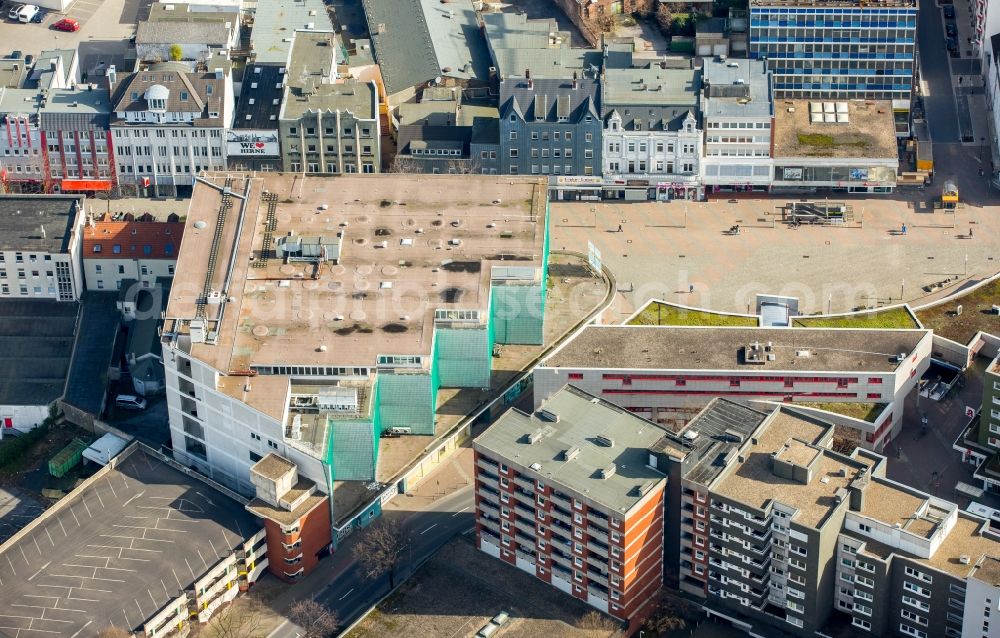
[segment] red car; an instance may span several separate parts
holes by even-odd
[[[77,20],[70,18],[64,18],[54,23],[51,27],[57,30],[69,32],[74,32],[80,30],[80,25]]]

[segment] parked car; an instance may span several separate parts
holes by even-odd
[[[946,41],[947,50],[954,53],[958,51],[958,42],[957,38],[953,37],[948,37]]]
[[[116,396],[115,403],[116,407],[128,410],[145,410],[148,401],[144,398],[133,395],[120,394]]]
[[[944,17],[948,19],[955,19],[956,15],[955,9],[952,4],[944,5],[943,10]]]
[[[20,12],[24,5],[18,4],[13,6],[10,10],[8,14],[8,19],[15,21],[17,21]]]
[[[44,9],[40,9],[31,20],[34,23],[41,23],[44,19],[48,12]]]
[[[24,57],[24,63],[26,68],[30,68],[33,63],[35,58],[32,54],[29,54]]]
[[[52,25],[52,29],[69,32],[74,32],[80,30],[80,25],[77,20],[70,18],[65,18],[56,22]]]
[[[18,21],[21,23],[30,23],[40,10],[38,6],[29,4],[22,7],[17,15]]]
[[[945,26],[946,35],[949,37],[957,37],[957,27],[955,23],[951,22],[947,22]]]

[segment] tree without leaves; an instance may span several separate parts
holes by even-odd
[[[304,638],[325,638],[335,632],[339,624],[339,620],[336,614],[332,612],[324,606],[311,599],[294,602],[289,609],[288,618],[293,622],[305,630]]]
[[[406,540],[402,537],[403,530],[397,521],[386,519],[379,519],[365,530],[362,537],[354,548],[354,554],[359,563],[366,578],[375,579],[388,573],[391,589],[395,588],[395,570],[398,562],[407,544]]]
[[[667,3],[660,3],[656,11],[656,23],[664,34],[669,35],[671,32],[674,16],[672,11]]]
[[[237,599],[217,614],[211,621],[214,625],[218,638],[262,638],[260,602],[256,599],[248,597],[243,599]]]
[[[421,173],[419,162],[411,158],[397,155],[394,159],[390,168],[390,172],[406,174],[414,174]]]
[[[586,613],[575,623],[577,628],[584,630],[597,630],[610,632],[619,628],[619,624],[613,619],[595,610],[591,610]]]

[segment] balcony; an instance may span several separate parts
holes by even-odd
[[[607,517],[594,510],[590,510],[587,514],[587,518],[590,523],[596,524],[605,530],[607,530],[609,526],[609,522]]]
[[[553,550],[550,554],[550,559],[554,562],[565,566],[570,569],[572,569],[573,563],[571,559],[563,555],[557,550]]]
[[[498,522],[490,519],[480,519],[479,523],[483,527],[491,531],[495,534],[499,536],[500,530]]]
[[[533,509],[527,508],[520,504],[515,504],[514,510],[517,514],[520,517],[528,519],[534,519],[535,515],[535,511]]]
[[[533,525],[525,523],[521,520],[516,520],[514,524],[517,529],[523,531],[528,537],[528,538],[533,540],[535,536],[535,529]]]
[[[501,545],[499,537],[491,533],[485,531],[481,531],[480,534],[482,540],[490,543],[498,547]]]
[[[477,478],[481,486],[487,487],[494,494],[499,494],[499,485],[496,479],[492,479],[484,475],[480,474]]]
[[[530,554],[526,552],[520,550],[516,550],[515,553],[516,557],[526,561],[532,565],[536,565],[536,558],[534,554]]]
[[[534,481],[531,481],[521,477],[515,477],[513,480],[516,485],[524,489],[530,494],[535,494],[535,485]]]
[[[488,518],[499,519],[499,511],[497,507],[485,501],[480,501],[479,510]]]
[[[602,543],[597,543],[592,541],[588,541],[586,545],[588,550],[601,556],[605,559],[609,558],[608,557],[608,546]]]
[[[478,467],[493,474],[494,476],[498,475],[499,469],[497,464],[489,461],[483,458],[478,458],[476,464]]]
[[[587,533],[592,537],[605,545],[610,541],[607,534],[600,531],[593,527],[587,527]]]
[[[567,512],[572,510],[572,504],[568,497],[559,494],[553,491],[549,496],[551,502],[562,507]]]
[[[533,509],[535,504],[535,500],[533,496],[524,494],[521,490],[515,489],[512,493],[515,499]]]
[[[563,523],[569,528],[572,524],[572,520],[569,515],[563,514],[559,509],[553,508],[548,511],[548,515],[554,519]]]
[[[592,571],[587,571],[587,577],[591,580],[603,586],[604,587],[608,587],[609,583],[607,578],[600,574],[596,573]]]

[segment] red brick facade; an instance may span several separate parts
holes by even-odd
[[[294,582],[312,570],[319,561],[318,553],[331,542],[331,524],[329,502],[328,498],[324,498],[322,502],[295,523],[284,527],[269,519],[263,521],[266,532],[268,567],[270,572],[284,582]]]

